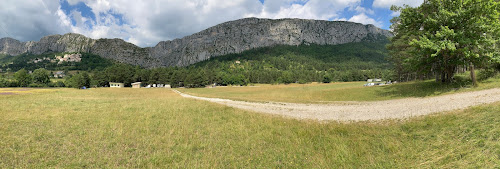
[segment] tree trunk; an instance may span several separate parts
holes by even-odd
[[[445,71],[441,71],[441,82],[444,83],[446,82],[446,72]]]
[[[477,86],[477,82],[475,72],[474,66],[471,62],[470,64],[470,69],[471,75],[470,73],[472,81],[472,82],[474,86]]]

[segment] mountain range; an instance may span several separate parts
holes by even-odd
[[[33,41],[23,42],[8,37],[0,39],[0,54],[16,56],[24,53],[41,54],[55,52],[82,52],[89,53],[124,63],[141,66],[146,68],[180,66],[186,66],[215,57],[229,54],[240,53],[247,50],[278,45],[299,45],[303,44],[336,45],[357,42],[372,42],[394,36],[390,31],[381,29],[374,26],[344,21],[331,21],[296,19],[272,19],[244,18],[219,24],[189,36],[168,41],[162,41],[153,47],[142,48],[121,39],[92,39],[79,34],[71,33],[60,35],[52,35],[41,38],[38,42]]]

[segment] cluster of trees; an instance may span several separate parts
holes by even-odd
[[[476,80],[475,69],[479,68],[486,69],[486,73],[497,66],[500,61],[500,51],[499,47],[500,31],[500,20],[499,16],[500,4],[497,0],[426,0],[420,7],[411,7],[407,6],[401,7],[392,6],[392,10],[402,13],[391,20],[395,36],[388,47],[399,80],[411,80],[416,78],[427,79],[434,78],[438,81],[446,83],[453,81],[454,75],[458,72],[470,71],[470,76],[475,86]]]
[[[40,68],[35,70],[30,74],[26,69],[22,69],[18,71],[14,74],[14,79],[10,80],[9,80],[5,78],[0,78],[0,87],[64,87],[65,85],[64,83],[60,81],[56,82],[51,82],[50,78],[52,74],[44,68]]]
[[[109,82],[121,82],[128,86],[132,83],[140,81],[146,84],[171,84],[172,87],[203,87],[210,84],[227,85],[246,85],[249,83],[272,83],[270,84],[282,83],[286,84],[293,83],[299,83],[318,82],[329,83],[333,81],[355,81],[364,80],[374,77],[380,77],[390,79],[393,75],[392,70],[381,70],[379,69],[363,71],[359,70],[337,71],[333,70],[323,71],[297,71],[293,70],[289,71],[285,70],[283,71],[275,69],[258,71],[246,70],[239,65],[232,65],[234,68],[228,70],[218,69],[210,69],[203,67],[177,68],[178,67],[168,68],[144,69],[128,65],[118,64],[101,71],[95,71],[89,74],[82,72],[67,78],[66,83],[67,86],[79,88],[84,86],[101,87],[109,85]]]

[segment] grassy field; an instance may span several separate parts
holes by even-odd
[[[69,168],[92,167],[104,168],[112,167],[211,168],[484,168],[500,167],[500,103],[476,107],[466,110],[423,117],[406,121],[388,121],[373,123],[354,123],[350,124],[326,123],[319,123],[312,121],[300,121],[245,111],[207,102],[183,98],[168,89],[112,89],[106,88],[85,90],[65,89],[35,89],[9,95],[0,95],[0,168]],[[2,89],[2,92],[20,89]],[[321,87],[332,88],[327,85],[318,85]]]
[[[456,83],[447,85],[438,84],[432,80],[412,82],[394,84],[393,85],[366,87],[362,86],[367,82],[349,82],[322,84],[313,83],[309,84],[270,85],[266,84],[257,84],[256,86],[234,87],[201,88],[187,89],[177,89],[182,92],[198,96],[239,100],[259,102],[264,101],[284,102],[297,103],[326,103],[334,101],[371,101],[397,99],[408,97],[421,97],[432,96],[462,92],[480,90],[500,87],[500,76],[481,82],[477,88],[468,88]]]

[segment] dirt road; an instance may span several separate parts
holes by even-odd
[[[249,102],[215,98],[198,97],[182,93],[176,90],[172,90],[184,97],[208,101],[226,105],[232,107],[258,112],[278,115],[290,117],[298,119],[309,119],[321,121],[339,121],[343,122],[356,121],[381,120],[386,119],[403,119],[440,112],[462,109],[472,106],[496,102],[500,101],[500,88],[486,90],[453,94],[432,97],[416,98],[409,98],[383,101],[363,102],[336,102],[328,104],[310,104],[282,103],[278,102],[264,103]]]

